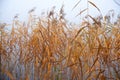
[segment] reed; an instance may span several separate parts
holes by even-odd
[[[108,79],[115,80],[119,80],[120,78],[120,17],[117,18],[116,22],[111,22],[111,20],[112,16],[108,15],[106,15],[104,20],[103,16],[93,17],[89,13],[85,16],[89,17],[89,20],[83,20],[81,24],[79,24],[76,30],[76,25],[72,25],[66,22],[67,20],[65,19],[64,12],[64,6],[62,6],[59,12],[54,12],[54,9],[48,12],[48,14],[45,18],[45,19],[38,17],[33,16],[33,13],[29,13],[29,18],[28,22],[22,22],[15,18],[13,21],[11,30],[7,30],[5,25],[2,29],[2,26],[0,26],[1,40],[0,46],[1,66],[0,64],[1,70],[1,80],[95,80],[110,80]],[[95,7],[100,13],[101,13],[100,9],[93,3],[89,1],[88,2],[88,3]],[[77,16],[80,15],[87,10],[89,10],[89,6],[88,8],[81,11]],[[80,1],[73,7],[73,10],[78,5]]]

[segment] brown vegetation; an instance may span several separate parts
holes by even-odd
[[[9,80],[7,79],[14,80],[119,80],[120,78],[120,20],[119,16],[115,23],[110,22],[111,19],[107,17],[113,17],[109,15],[107,15],[103,20],[102,16],[98,16],[97,18],[93,18],[91,15],[87,15],[92,22],[88,20],[84,20],[76,30],[74,26],[67,23],[64,17],[64,12],[62,7],[57,17],[54,15],[54,11],[51,11],[45,19],[42,19],[39,17],[32,16],[32,13],[30,13],[29,21],[25,23],[24,22],[20,22],[18,19],[14,19],[11,30],[7,30],[4,26],[0,26],[1,40],[0,46],[1,64],[1,68],[2,74],[1,79],[4,80]],[[94,6],[100,11],[98,7],[91,2],[90,3]]]

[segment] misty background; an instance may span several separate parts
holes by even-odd
[[[82,10],[86,8],[87,8],[87,0],[81,0],[81,2],[77,5],[75,9],[73,11],[72,9],[79,0],[0,0],[0,22],[2,23],[6,22],[4,23],[11,23],[13,19],[13,17],[17,14],[19,14],[19,20],[25,21],[28,17],[28,11],[34,7],[36,7],[36,9],[34,13],[35,15],[40,16],[42,12],[46,12],[51,10],[50,9],[54,6],[56,6],[55,11],[58,12],[59,12],[60,9],[63,4],[64,6],[64,10],[66,14],[65,18],[69,21],[72,22],[76,22],[74,23],[80,22],[80,16],[76,17],[75,16]],[[88,0],[90,1],[97,5],[97,6],[101,11],[103,16],[107,14],[109,10],[114,10],[116,16],[117,15],[120,13],[120,6],[115,3],[114,0]],[[99,15],[99,13],[96,8],[89,4],[89,11],[90,15],[94,16],[94,17]],[[83,14],[85,14],[84,12]]]

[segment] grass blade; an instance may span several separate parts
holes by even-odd
[[[72,10],[82,1],[80,0],[79,0],[76,5],[72,8]]]
[[[88,1],[91,5],[95,7],[100,13],[101,11],[100,10],[93,2],[89,1]]]
[[[78,16],[87,10],[89,8],[87,8],[81,11],[80,12],[77,16],[76,14],[76,18]]]

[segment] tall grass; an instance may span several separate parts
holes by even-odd
[[[1,66],[1,77],[0,75],[1,80],[119,80],[120,78],[120,17],[117,18],[116,22],[111,22],[112,15],[106,15],[105,18],[101,18],[104,16],[99,16],[96,18],[92,17],[88,12],[87,16],[91,20],[83,20],[81,24],[76,29],[74,25],[67,24],[64,14],[63,6],[62,6],[59,13],[57,13],[58,15],[53,10],[49,12],[45,19],[44,19],[40,17],[36,17],[31,13],[29,13],[29,18],[28,22],[22,22],[15,18],[13,21],[12,26],[12,30],[7,30],[4,25],[4,27],[0,26],[1,40],[0,46]],[[89,3],[95,7],[99,11],[100,11],[98,7],[93,3],[89,1]],[[80,14],[86,10],[88,9],[84,9]]]

